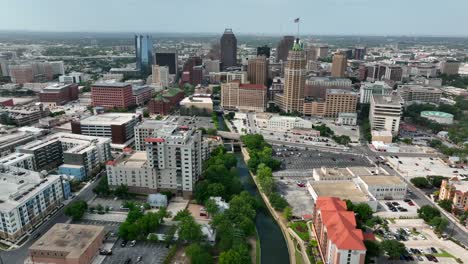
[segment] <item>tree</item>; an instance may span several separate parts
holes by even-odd
[[[447,177],[441,176],[428,176],[428,179],[431,185],[432,185],[436,188],[440,188],[443,180],[448,179]]]
[[[65,214],[70,217],[71,217],[73,221],[80,220],[83,216],[87,208],[87,204],[85,201],[79,200],[80,201],[75,201],[70,204],[65,210]]]
[[[206,249],[202,247],[198,244],[192,244],[186,248],[186,253],[189,258],[190,258],[191,264],[209,264],[213,263],[213,259]]]
[[[419,188],[428,188],[430,185],[428,181],[425,177],[415,177],[410,180],[412,184]]]
[[[453,203],[452,200],[448,199],[444,199],[446,200],[440,200],[438,201],[438,205],[444,209],[445,210],[449,212],[451,212]]]
[[[383,251],[392,259],[397,259],[403,254],[406,252],[405,245],[402,243],[396,240],[384,240],[380,245]]]
[[[435,232],[440,233],[444,231],[447,227],[449,223],[445,218],[439,217],[435,217],[430,220],[429,225],[433,226]]]
[[[268,197],[271,204],[275,210],[279,210],[281,211],[285,209],[288,205],[288,202],[281,196],[277,193],[273,192]]]
[[[371,207],[368,204],[364,203],[358,203],[353,206],[353,211],[355,212],[356,216],[356,217],[361,223],[365,223],[367,221],[372,218],[373,211]]]
[[[235,112],[229,112],[229,113],[225,115],[225,117],[227,120],[231,120],[234,119],[235,115]]]
[[[107,176],[103,177],[101,177],[97,185],[93,190],[94,193],[98,196],[106,196],[110,195],[111,192],[109,187],[108,184]]]
[[[203,239],[203,234],[201,228],[199,224],[195,222],[194,218],[190,215],[189,217],[186,217],[182,219],[178,225],[179,229],[179,239],[190,243],[199,242]]]
[[[292,209],[290,206],[288,206],[283,210],[283,214],[284,216],[288,221],[292,219],[293,214]]]
[[[379,242],[370,240],[365,240],[364,242],[366,249],[366,263],[368,263],[370,259],[371,258],[380,256],[382,253],[382,249]]]
[[[130,197],[130,195],[129,190],[127,185],[121,184],[120,186],[115,189],[114,194],[121,199],[125,199]]]
[[[215,200],[213,199],[208,199],[205,203],[206,211],[207,211],[209,215],[213,216],[220,211],[217,205]]]
[[[432,206],[428,205],[424,205],[424,206],[417,210],[418,214],[418,216],[424,220],[426,222],[430,222],[433,218],[438,217],[440,217],[440,211],[436,208]]]
[[[236,249],[231,249],[227,251],[221,253],[219,259],[219,264],[250,264],[251,260],[248,251],[249,250],[244,247]]]
[[[412,144],[412,139],[410,138],[405,138],[401,140],[403,143],[410,145]]]
[[[211,136],[213,136],[217,135],[217,130],[212,128],[208,128],[206,131],[206,135],[207,134]]]

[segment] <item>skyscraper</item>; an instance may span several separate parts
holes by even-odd
[[[338,53],[334,54],[332,63],[331,74],[332,77],[344,77],[347,65],[347,59],[346,54],[341,53]]]
[[[266,84],[267,80],[268,72],[268,61],[266,57],[262,55],[263,56],[257,56],[257,58],[255,58],[249,59],[248,64],[248,78],[251,84]]]
[[[329,50],[328,46],[321,46],[317,48],[317,55],[318,57],[316,58],[326,58],[328,55],[328,48]]]
[[[178,66],[177,51],[171,51],[167,50],[163,51],[158,50],[155,54],[155,64],[157,64],[160,66],[168,66],[169,68],[169,74],[177,74],[178,68]]]
[[[152,45],[153,45],[151,37],[147,35],[146,36],[140,35],[135,35],[135,43],[136,61],[136,65],[137,69],[141,71],[143,73],[147,73],[151,72],[151,67],[153,58],[152,51]]]
[[[291,50],[290,50],[288,54],[286,66],[284,72],[285,78],[284,93],[281,95],[277,94],[278,100],[275,97],[275,101],[280,101],[279,107],[285,112],[303,112],[304,93],[306,74],[306,55],[302,43],[299,42],[299,39],[296,39]]]
[[[293,46],[294,42],[294,36],[284,36],[280,41],[278,44],[276,52],[276,60],[277,62],[281,61],[285,62],[287,60],[289,51]]]
[[[233,29],[225,29],[225,31],[220,40],[221,63],[223,69],[237,65],[237,40],[232,30]]]

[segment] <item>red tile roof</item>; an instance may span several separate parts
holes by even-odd
[[[338,249],[349,250],[367,250],[363,242],[364,238],[362,230],[356,228],[356,222],[354,212],[350,211],[347,211],[346,202],[334,197],[318,197],[316,204],[316,208],[320,211],[323,225],[326,226],[329,240],[335,244]]]
[[[364,233],[363,236],[364,236],[364,240],[367,240],[376,241],[376,238],[374,234],[372,233]]]
[[[113,160],[109,160],[111,161],[107,161],[106,164],[107,165],[114,166],[117,162]]]

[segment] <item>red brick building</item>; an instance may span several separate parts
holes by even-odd
[[[100,106],[106,108],[127,108],[133,106],[135,103],[134,97],[133,99],[132,85],[127,83],[111,82],[104,82],[95,84],[91,87],[92,101],[92,106]]]
[[[176,108],[181,100],[185,97],[184,91],[178,88],[170,88],[161,94],[159,94],[149,102],[148,106],[148,110],[149,110],[151,114],[158,114],[165,115],[169,114],[172,110]]]
[[[313,230],[316,236],[320,253],[324,263],[339,264],[343,263],[354,264],[364,264],[365,260],[366,248],[364,244],[364,236],[362,230],[356,228],[356,222],[354,212],[347,210],[346,202],[336,197],[318,197],[314,206],[313,221]]]
[[[79,91],[78,88],[78,84],[71,83],[73,84],[55,84],[47,87],[42,90],[39,94],[39,98],[40,102],[44,103],[47,105],[63,105],[70,101],[78,100],[78,95]]]

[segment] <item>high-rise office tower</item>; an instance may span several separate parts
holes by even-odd
[[[301,44],[297,38],[291,50],[289,51],[286,66],[284,72],[284,76],[285,81],[284,90],[281,107],[284,112],[303,112],[304,93],[306,74],[306,56],[303,47],[302,42]]]
[[[346,54],[341,53],[338,53],[334,54],[332,63],[331,74],[332,77],[344,77],[347,65],[347,59]]]
[[[147,73],[151,72],[151,68],[153,57],[152,53],[153,45],[151,37],[147,35],[146,36],[140,35],[135,35],[135,43],[136,61],[136,65],[137,69],[141,71],[143,73]]]
[[[317,48],[317,54],[318,58],[326,58],[328,55],[328,50],[329,50],[328,46],[321,46]]]
[[[359,60],[363,60],[366,53],[366,48],[364,47],[355,47],[353,51],[354,59]]]
[[[178,60],[177,51],[171,51],[167,50],[163,51],[158,50],[155,54],[155,64],[157,64],[160,66],[168,66],[169,70],[169,74],[177,74],[178,68]]]
[[[293,46],[294,42],[294,36],[284,36],[280,41],[278,44],[276,52],[276,60],[277,62],[281,61],[286,62],[287,58],[288,58],[288,54],[290,50]]]
[[[237,40],[232,30],[233,29],[225,29],[224,33],[221,38],[220,42],[221,64],[223,69],[237,65]]]
[[[152,83],[164,87],[168,86],[169,82],[169,67],[167,66],[152,65]]]
[[[267,80],[268,72],[268,61],[266,57],[262,55],[263,56],[257,56],[257,58],[255,58],[249,59],[248,64],[248,80],[253,84],[266,84]]]
[[[257,56],[262,56],[262,55],[266,57],[267,58],[269,58],[271,54],[271,48],[265,45],[264,46],[258,47],[257,48]]]

